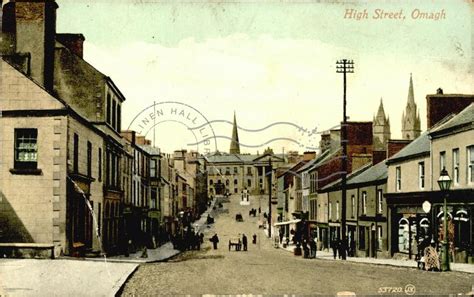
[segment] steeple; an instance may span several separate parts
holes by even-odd
[[[238,133],[236,119],[236,115],[234,110],[233,127],[232,134],[232,138],[230,146],[230,150],[229,153],[232,154],[240,154],[240,149]]]
[[[374,150],[378,151],[382,151],[386,150],[387,143],[391,136],[389,119],[386,116],[384,110],[383,101],[381,97],[378,110],[376,115],[373,120],[373,142]]]
[[[408,89],[407,104],[405,110],[402,117],[402,138],[405,139],[412,140],[418,137],[421,133],[419,113],[417,110],[417,106],[414,99],[413,83],[412,76],[410,73],[409,91]]]

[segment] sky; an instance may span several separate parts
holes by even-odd
[[[426,130],[426,95],[435,93],[440,86],[447,93],[473,93],[472,34],[473,5],[468,1],[381,1],[368,3],[352,1],[115,1],[58,0],[57,33],[81,33],[85,35],[84,58],[98,69],[113,79],[127,99],[123,107],[123,125],[142,132],[166,153],[178,149],[213,150],[228,151],[232,129],[231,123],[235,111],[242,153],[257,153],[270,146],[276,152],[292,150],[302,151],[317,149],[320,132],[336,126],[342,119],[343,76],[336,72],[336,61],[343,58],[354,60],[354,74],[347,74],[347,115],[353,121],[371,121],[382,97],[385,110],[390,119],[392,138],[401,138],[401,117],[406,104],[410,73],[413,77],[415,99],[420,112],[422,130]],[[145,130],[139,127],[146,114],[162,110]],[[439,19],[414,19],[421,13],[439,15]],[[358,12],[368,17],[359,19],[349,17],[351,9]],[[388,18],[374,18],[382,14]]]

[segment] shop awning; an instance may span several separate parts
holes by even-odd
[[[291,224],[295,224],[301,221],[300,219],[294,219],[296,220],[292,220],[284,222],[279,222],[274,224],[274,226],[279,226]]]

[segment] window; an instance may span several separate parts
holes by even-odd
[[[236,179],[234,179],[234,185],[237,185],[238,184],[238,180]]]
[[[213,180],[210,180],[209,183],[210,186],[214,185],[213,184]]]
[[[336,204],[336,220],[339,220],[339,201],[337,201]]]
[[[92,176],[92,171],[91,173],[92,165],[92,146],[91,142],[88,141],[87,144],[87,176],[90,177]]]
[[[399,166],[397,167],[396,168],[396,191],[401,191],[401,167]]]
[[[151,190],[151,207],[152,209],[156,209],[157,207],[157,189],[154,187],[152,187]]]
[[[418,165],[418,175],[419,187],[420,189],[424,189],[425,185],[425,167],[424,162],[420,162]]]
[[[98,180],[99,182],[102,181],[102,152],[101,148],[98,148]]]
[[[351,195],[351,217],[354,218],[355,214],[355,196],[353,195]]]
[[[151,159],[150,162],[150,177],[156,177],[156,159]]]
[[[446,153],[447,152],[443,151],[441,152],[440,153],[440,171],[445,168],[446,168],[445,157],[446,159]]]
[[[364,192],[362,192],[362,213],[364,216],[367,212],[367,194],[364,190]]]
[[[378,238],[377,236],[377,250],[382,250],[383,246],[383,233],[382,226],[377,226],[377,232],[378,230],[377,234]]]
[[[247,186],[250,187],[251,187],[251,181],[249,178],[247,181]]]
[[[234,174],[238,174],[238,169],[239,168],[235,167],[232,169],[234,170]]]
[[[111,124],[111,96],[108,92],[107,97],[107,104],[106,119],[107,123]]]
[[[471,146],[467,148],[467,171],[468,169],[467,176],[467,182],[470,183],[474,183],[474,146]]]
[[[14,157],[15,155],[14,164],[14,169],[37,169],[37,156],[38,152],[37,139],[37,129],[15,129],[15,148]]]
[[[117,104],[117,126],[116,130],[120,132],[121,130],[121,105],[119,104]]]
[[[378,213],[382,213],[383,211],[383,193],[381,189],[378,189],[377,192],[377,203]]]
[[[111,124],[114,129],[116,129],[116,101],[114,100],[112,100],[112,120]]]
[[[226,173],[224,174],[229,175],[230,175],[230,167],[226,167]]]
[[[359,249],[365,249],[365,227],[361,226],[359,228]]]
[[[453,149],[452,154],[453,152],[453,182],[455,185],[459,184],[459,149]]]
[[[73,147],[73,172],[78,173],[78,160],[79,142],[79,136],[75,133],[74,132]]]
[[[332,203],[329,203],[328,208],[328,213],[329,219],[332,219]]]
[[[251,167],[247,167],[247,175],[252,175],[252,168]]]
[[[97,224],[98,234],[100,237],[101,233],[101,203],[98,203],[98,216],[96,217],[98,217],[97,221],[98,220]]]
[[[230,185],[228,178],[225,183],[227,187],[228,185],[229,187],[229,183]]]

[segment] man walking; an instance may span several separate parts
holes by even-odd
[[[247,244],[248,244],[246,235],[244,233],[242,237],[243,250],[246,251],[247,251]]]
[[[219,241],[217,234],[217,233],[213,236],[212,236],[210,240],[213,244],[213,249],[217,250],[215,249],[217,249],[217,245]]]
[[[338,241],[337,239],[333,239],[331,243],[331,248],[332,246],[334,260],[336,259],[337,255],[338,246],[336,245],[338,245]]]

